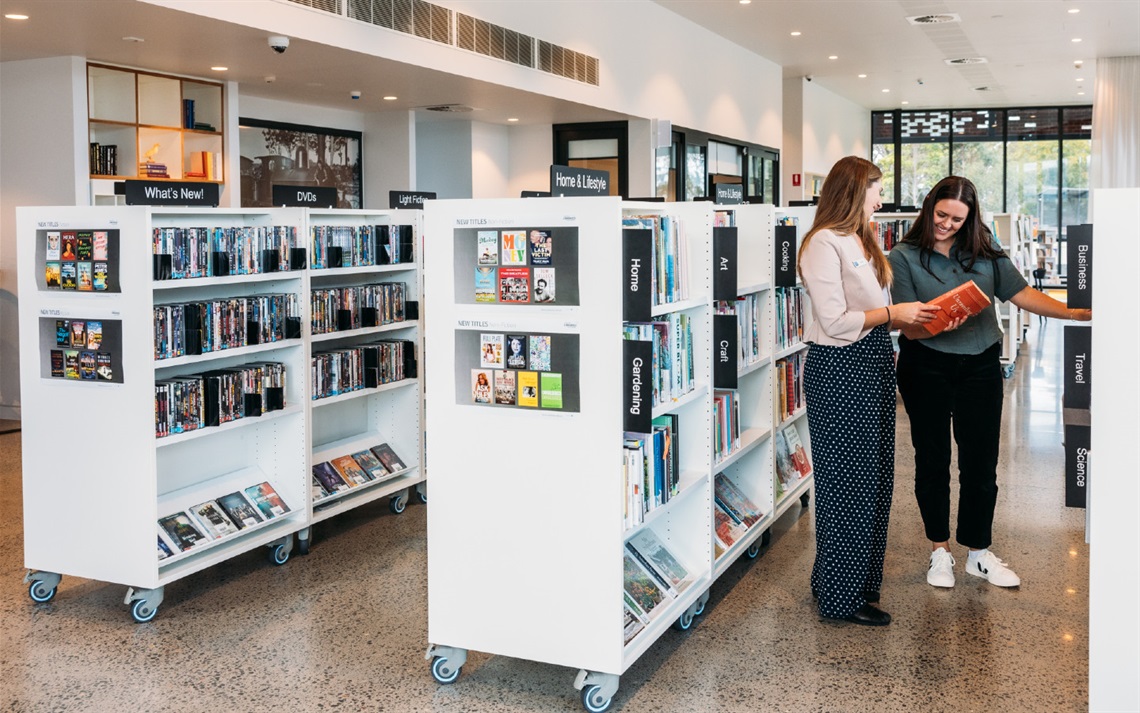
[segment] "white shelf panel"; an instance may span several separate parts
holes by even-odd
[[[303,414],[303,405],[291,405],[279,410],[268,412],[257,417],[246,417],[214,427],[208,427],[155,439],[155,446],[160,448],[240,428],[254,426],[290,416]]]
[[[756,284],[738,287],[737,294],[738,296],[742,296],[771,289],[773,284],[770,282],[765,282]]]
[[[798,501],[799,497],[810,488],[813,482],[813,475],[811,474],[803,478],[792,488],[777,498],[776,504],[774,508],[773,517],[777,518],[781,516],[794,502]]]
[[[748,429],[741,434],[739,446],[726,457],[714,464],[714,471],[719,472],[729,467],[750,451],[755,448],[770,436],[772,431],[768,426]]]
[[[771,359],[767,356],[761,356],[758,360],[739,369],[738,370],[738,379],[761,369],[771,364]]]
[[[197,355],[188,355],[167,359],[155,360],[154,365],[156,370],[187,365],[188,364],[207,363],[215,360],[232,357],[242,357],[274,350],[302,346],[303,342],[301,339],[287,339],[261,344],[217,350]],[[156,378],[163,378],[160,373]]]
[[[786,357],[805,349],[809,346],[807,342],[799,342],[778,351],[774,354],[773,359],[778,360]]]
[[[238,284],[257,283],[279,281],[300,280],[303,276],[303,270],[263,273],[197,278],[162,280],[152,281],[152,288],[156,291]]]
[[[793,422],[806,415],[806,406],[797,410],[777,424],[776,431],[780,431],[785,427]]]
[[[275,518],[244,529],[238,533],[197,547],[193,549],[158,562],[159,570],[158,585],[164,585],[258,547],[267,545],[304,527],[304,512],[294,510],[284,516]]]
[[[316,343],[338,339],[371,335],[376,334],[381,334],[398,330],[414,328],[418,326],[418,322],[413,320],[394,322],[388,324],[372,327],[367,327],[355,329],[318,334],[313,334],[311,337],[312,342]]]
[[[345,511],[393,494],[415,485],[424,480],[418,468],[414,466],[382,479],[373,481],[313,502],[314,511],[310,524],[315,524]]]
[[[656,418],[660,416],[672,412],[681,407],[698,400],[707,395],[708,386],[703,384],[698,384],[695,389],[669,402],[656,405],[652,410],[652,418]]]
[[[380,393],[397,389],[405,388],[418,383],[418,378],[408,378],[382,385],[378,387],[362,389],[320,399],[313,400],[312,405],[314,408],[370,396]]]
[[[709,305],[709,300],[708,296],[702,296],[681,301],[657,305],[653,305],[651,313],[653,317],[663,316],[672,313]]]
[[[707,590],[713,580],[710,574],[706,572],[696,579],[677,597],[671,601],[660,605],[651,612],[652,619],[624,648],[622,654],[622,667],[623,671],[639,658],[679,617],[691,605]]]
[[[701,490],[700,484],[708,482],[707,474],[697,471],[685,471],[681,473],[678,485],[678,492],[666,503],[647,512],[641,523],[625,531],[623,538],[627,540],[640,530],[650,525],[664,513],[671,508],[678,507],[690,494]]]
[[[363,275],[393,273],[412,271],[416,270],[418,265],[414,262],[383,265],[332,268],[310,268],[310,277],[314,280],[325,277],[359,276]]]

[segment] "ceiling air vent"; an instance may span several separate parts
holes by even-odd
[[[960,58],[948,59],[944,60],[946,64],[955,66],[983,64],[988,62],[987,58],[981,57],[962,57]]]
[[[907,20],[911,25],[928,25],[961,22],[959,14],[949,13],[944,14],[940,14],[924,15],[908,17]]]
[[[472,107],[460,104],[443,104],[424,107],[426,111],[445,113],[468,113],[473,111]]]

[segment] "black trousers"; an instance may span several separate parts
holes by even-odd
[[[880,325],[858,342],[842,347],[811,344],[803,371],[811,442],[816,500],[816,555],[810,585],[819,595],[819,612],[826,617],[845,618],[865,604],[864,590],[881,590],[884,558],[894,482],[895,413],[895,374],[892,345],[887,329]]]
[[[958,448],[959,498],[956,539],[961,545],[976,549],[988,548],[992,541],[992,524],[998,489],[996,479],[1003,400],[1003,386],[1000,362],[1000,342],[980,354],[966,355],[944,353],[923,345],[920,341],[901,337],[897,377],[899,390],[911,423],[912,442],[915,450],[915,493],[922,516],[927,538],[933,542],[950,541],[950,495],[951,431]]]

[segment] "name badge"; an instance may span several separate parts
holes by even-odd
[[[865,260],[859,260],[857,259],[852,261],[853,268],[858,268],[867,265],[869,261]]]

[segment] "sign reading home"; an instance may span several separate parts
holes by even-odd
[[[553,196],[610,196],[610,175],[608,171],[585,169],[556,165],[552,165],[550,171],[550,191]]]
[[[164,181],[124,180],[125,201],[127,205],[217,207],[219,203],[219,184],[215,183]]]
[[[282,185],[278,184],[272,184],[272,200],[274,206],[293,207],[336,208],[338,203],[338,195],[336,187]]]
[[[652,298],[653,294],[652,279],[653,261],[652,254],[652,230],[629,228],[622,231],[622,266],[623,272],[622,281],[623,303],[622,317],[624,321],[647,322],[652,319]]]
[[[437,194],[433,192],[391,191],[389,191],[389,197],[390,209],[422,209],[424,200],[432,200],[437,198]]]

